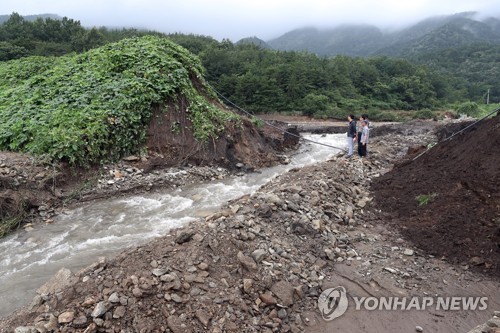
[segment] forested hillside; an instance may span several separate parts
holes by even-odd
[[[487,43],[476,43],[468,46],[446,49],[414,56],[413,61],[427,66],[432,70],[443,75],[448,75],[452,74],[456,77],[463,78],[462,83],[457,88],[462,89],[467,92],[465,96],[470,99],[485,103],[488,90],[490,103],[500,103],[500,45],[494,45]]]
[[[378,28],[374,26],[350,25],[345,25],[332,29],[325,29],[323,30],[311,27],[293,30],[276,39],[266,42],[270,47],[276,50],[289,51],[305,51],[310,52],[319,56],[331,57],[336,55],[359,56],[365,57],[375,54],[380,48],[389,44],[390,38],[386,35]]]
[[[104,27],[98,28],[86,29],[81,26],[80,22],[66,17],[60,18],[52,16],[46,17],[42,15],[32,20],[23,17],[14,12],[4,23],[0,25],[0,61],[15,59],[27,56],[37,55],[41,56],[62,55],[72,52],[83,52],[99,46],[126,38],[153,34],[160,35],[159,33],[147,31],[141,31],[134,29],[108,29]]]
[[[85,29],[76,21],[66,18],[59,20],[50,18],[28,21],[14,13],[0,28],[0,61],[35,55],[51,56],[83,51],[133,36],[155,35],[167,37],[199,56],[206,71],[206,77],[218,91],[235,103],[249,111],[258,112],[301,112],[308,115],[343,118],[347,112],[365,110],[382,119],[393,119],[394,115],[380,112],[387,110],[412,110],[435,109],[470,100],[480,102],[484,100],[484,95],[490,88],[490,101],[494,102],[500,99],[498,92],[498,49],[492,48],[490,43],[483,43],[478,51],[475,46],[464,46],[458,49],[446,49],[434,51],[428,49],[405,60],[380,56],[369,58],[354,58],[346,56],[322,57],[303,51],[278,51],[267,49],[260,39],[253,37],[234,44],[228,40],[218,41],[211,37],[179,34],[166,35],[156,32],[131,29],[113,30],[102,28]],[[360,52],[363,48],[371,48],[382,34],[367,26],[357,29],[340,29],[334,39],[347,45],[350,39],[364,37],[364,45],[350,45]],[[445,20],[456,22],[456,18],[430,20],[408,29],[408,35],[421,38],[438,27],[442,27]],[[488,24],[494,31],[496,22],[493,18]]]
[[[395,60],[384,57],[365,59],[340,56],[333,58],[321,58],[308,53],[266,51],[254,46],[237,46],[227,43],[210,47],[200,54],[203,63],[207,70],[207,78],[228,98],[251,111],[262,112],[302,110],[306,114],[343,117],[346,111],[399,109],[410,110],[433,108],[458,99],[450,81],[444,75],[436,75],[424,67],[415,66],[404,60]]]
[[[498,76],[500,69],[500,63],[497,56],[500,44],[500,19],[492,17],[488,18],[478,18],[477,13],[467,12],[453,15],[429,18],[399,31],[385,32],[375,26],[343,26],[332,29],[320,30],[312,28],[297,29],[267,43],[272,47],[281,50],[309,51],[322,56],[331,57],[337,55],[343,55],[367,57],[386,56],[393,58],[403,58],[423,66],[427,66],[432,71],[445,76],[452,81],[457,96],[481,103],[486,101],[485,96],[489,90],[490,102],[500,102],[500,80]]]

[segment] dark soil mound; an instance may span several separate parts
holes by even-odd
[[[446,257],[453,263],[471,266],[493,275],[500,275],[500,127],[500,117],[497,116],[481,123],[466,132],[447,141],[442,142],[415,160],[409,159],[395,166],[393,170],[377,179],[372,186],[375,193],[376,202],[386,211],[393,214],[393,222],[402,229],[402,233],[413,241],[416,245],[432,254]]]
[[[253,122],[243,116],[237,120],[225,121],[223,134],[203,142],[196,139],[193,124],[188,115],[188,111],[175,105],[169,107],[167,113],[157,107],[153,112],[152,120],[149,125],[147,136],[147,147],[151,156],[162,156],[149,162],[150,167],[171,166],[189,163],[200,165],[204,164],[221,165],[230,168],[234,168],[236,164],[240,163],[244,165],[247,170],[279,164],[282,157],[280,153],[286,148],[295,147],[298,143],[298,137],[287,141],[282,131],[266,125],[261,127],[256,126]],[[287,124],[281,124],[284,130]]]

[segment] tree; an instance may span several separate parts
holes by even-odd
[[[23,47],[17,46],[7,42],[0,42],[0,61],[5,61],[15,59],[17,59],[25,56],[28,55],[28,51]]]

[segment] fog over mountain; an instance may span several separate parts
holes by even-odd
[[[311,27],[293,30],[277,38],[267,41],[267,45],[273,49],[282,50],[308,51],[323,56],[333,56],[338,54],[354,56],[370,56],[377,55],[400,56],[409,56],[447,48],[465,46],[477,43],[487,43],[500,44],[500,19],[493,17],[485,17],[474,12],[466,12],[453,15],[432,17],[421,21],[411,26],[397,30],[384,30],[372,25],[344,25],[329,29],[320,29]]]
[[[370,0],[338,0],[334,1],[322,0],[265,0],[239,1],[217,0],[212,1],[198,0],[170,1],[148,0],[74,0],[70,1],[62,0],[1,0],[0,5],[0,14],[6,15],[16,12],[24,16],[33,14],[54,13],[60,16],[66,16],[80,21],[85,26],[132,27],[150,29],[168,33],[181,32],[211,36],[219,40],[227,38],[234,42],[246,37],[256,36],[263,40],[274,39],[292,30],[310,26],[321,29],[338,27],[339,25],[350,24],[375,26],[384,31],[408,27],[428,17],[474,11],[484,16],[494,16],[500,14],[500,7],[496,0],[442,0],[438,1],[426,0],[411,1],[389,0],[374,1]]]

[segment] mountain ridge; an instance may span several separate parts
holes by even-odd
[[[266,42],[272,49],[286,51],[308,51],[321,56],[330,56],[341,55],[366,57],[380,55],[402,57],[412,56],[416,53],[445,49],[450,47],[470,45],[479,42],[484,42],[500,44],[500,19],[495,17],[487,17],[479,20],[477,12],[464,12],[459,14],[430,17],[406,28],[390,32],[373,25],[351,24],[340,25],[332,28],[322,29],[311,26],[292,30],[279,37]]]
[[[62,17],[56,14],[46,13],[45,14],[27,15],[23,16],[23,15],[20,16],[24,17],[22,18],[28,21],[34,21],[39,18],[44,19],[48,18],[60,20]],[[7,14],[5,15],[0,15],[0,24],[4,23],[5,22],[10,18],[11,14]]]

